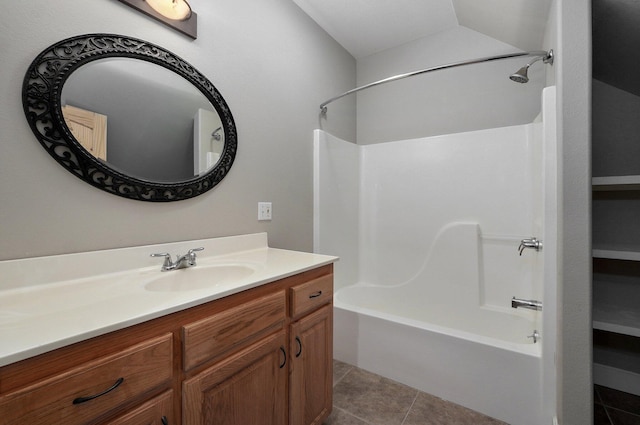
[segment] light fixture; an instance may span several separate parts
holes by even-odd
[[[191,8],[189,4],[186,0],[118,0],[137,10],[194,39],[197,39],[197,14]]]
[[[181,21],[184,20],[189,19],[192,13],[190,6],[185,0],[145,0],[149,5],[153,9],[168,19]]]

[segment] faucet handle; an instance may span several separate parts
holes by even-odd
[[[195,252],[204,250],[204,247],[200,247],[198,248],[189,249],[189,250],[185,256],[185,258],[186,256],[190,266],[192,266],[196,265],[196,254]]]
[[[152,257],[164,257],[164,260],[163,267],[170,267],[172,264],[171,255],[168,253],[153,253],[149,255]]]

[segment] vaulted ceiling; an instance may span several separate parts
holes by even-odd
[[[460,25],[472,29],[523,50],[541,50],[551,0],[341,0],[292,0],[356,58],[364,57]]]

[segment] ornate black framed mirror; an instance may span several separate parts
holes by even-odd
[[[222,96],[209,80],[191,65],[173,53],[146,41],[114,34],[88,34],[65,39],[47,48],[34,59],[26,73],[23,85],[23,106],[27,120],[37,139],[50,155],[68,171],[88,183],[107,192],[130,199],[160,202],[181,200],[200,195],[216,186],[229,172],[237,151],[237,132],[231,111]]]

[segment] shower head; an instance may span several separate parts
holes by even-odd
[[[537,57],[509,77],[513,81],[520,83],[527,83],[529,80],[528,75],[528,70],[531,65],[540,60],[541,60],[546,64],[553,64],[554,58],[553,50],[549,50],[546,54]]]
[[[520,83],[527,83],[529,80],[527,73],[530,65],[526,65],[518,70],[516,73],[512,74],[509,78],[513,81]]]

